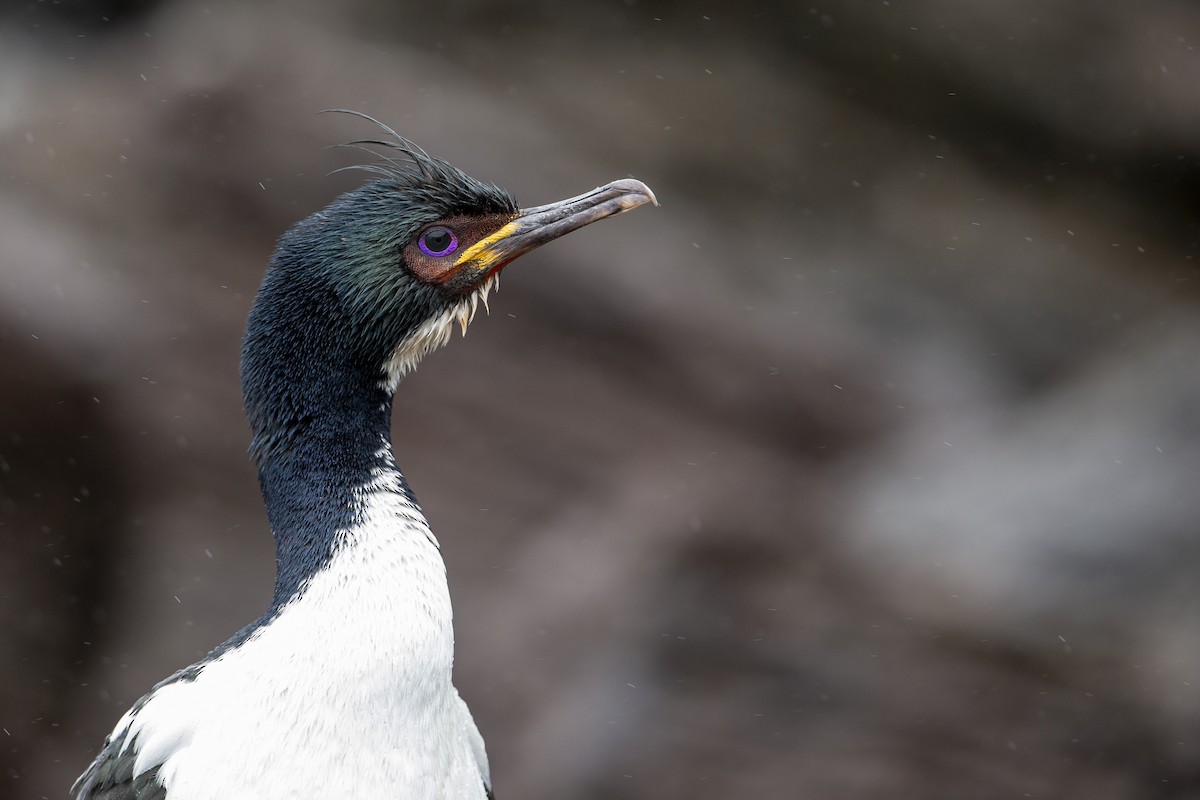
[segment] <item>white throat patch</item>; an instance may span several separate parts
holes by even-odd
[[[499,272],[487,279],[474,291],[440,314],[423,323],[400,344],[384,366],[385,377],[382,386],[389,394],[393,393],[403,377],[414,369],[425,355],[445,345],[450,339],[455,321],[459,324],[464,337],[468,325],[473,319],[481,302],[489,313],[488,299],[491,290],[499,286]]]

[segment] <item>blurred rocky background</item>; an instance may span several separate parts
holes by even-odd
[[[340,106],[375,114],[435,153],[537,205],[631,174],[652,185],[663,205],[575,234],[508,269],[491,314],[403,383],[395,408],[397,454],[442,541],[457,609],[458,683],[487,739],[499,798],[1200,798],[1200,52],[1200,6],[1175,0],[866,0],[817,3],[553,2],[44,2],[25,0],[0,9],[0,798],[61,798],[133,699],[261,613],[272,587],[272,547],[247,451],[236,369],[243,321],[277,235],[364,178],[332,171],[359,158],[325,145],[374,133],[360,120],[314,112]]]

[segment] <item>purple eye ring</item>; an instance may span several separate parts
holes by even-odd
[[[433,226],[423,231],[418,240],[418,245],[421,251],[430,257],[443,257],[452,253],[458,248],[458,240],[453,231],[444,226]]]

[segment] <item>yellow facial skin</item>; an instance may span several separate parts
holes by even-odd
[[[474,271],[485,272],[489,270],[501,256],[501,251],[489,249],[495,244],[513,234],[518,229],[518,222],[514,220],[506,224],[488,236],[476,242],[462,252],[453,264],[456,269],[468,266]]]

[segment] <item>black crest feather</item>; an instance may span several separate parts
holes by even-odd
[[[431,155],[416,143],[401,135],[385,123],[365,113],[348,109],[325,109],[320,113],[342,113],[361,118],[380,128],[388,137],[380,139],[358,139],[330,146],[332,147],[356,149],[370,154],[377,159],[373,163],[350,165],[335,170],[330,174],[353,170],[366,172],[408,186],[435,186],[460,196],[486,197],[492,201],[500,200],[496,212],[515,213],[517,206],[510,194],[493,184],[478,181],[443,159]],[[392,156],[388,151],[397,152],[401,157]]]

